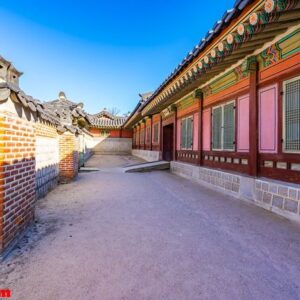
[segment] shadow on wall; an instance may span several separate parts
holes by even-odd
[[[59,173],[59,163],[55,164],[53,164],[36,170],[36,198],[39,199],[45,196],[50,191],[56,187],[58,183]]]
[[[11,162],[2,161],[0,167],[0,175],[1,173],[0,186],[0,253],[11,248],[14,244],[14,243],[34,219],[34,206],[36,198],[36,185],[35,162],[35,157],[27,158],[15,160]]]

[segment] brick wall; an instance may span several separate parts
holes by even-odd
[[[52,189],[57,186],[59,171],[59,138],[55,126],[49,123],[40,121],[35,123],[36,145],[36,184],[37,198],[43,197]]]
[[[78,154],[79,142],[77,137],[73,134],[69,132],[65,132],[65,133],[60,135],[59,138],[59,180],[61,183],[65,183],[69,182],[77,176],[78,172],[78,158],[79,160]]]
[[[35,139],[34,128],[32,122],[26,119],[22,119],[9,112],[0,112],[0,141],[1,145],[0,162],[0,253],[11,246],[16,237],[21,234],[28,225],[33,221],[34,217],[35,187]]]

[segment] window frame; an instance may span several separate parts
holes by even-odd
[[[181,132],[180,137],[180,150],[193,150],[194,134],[194,116],[192,115],[185,117],[181,119],[180,126],[181,126],[180,131],[181,129],[180,134]],[[188,120],[186,119],[191,119],[191,141],[192,139],[191,146],[188,148],[184,148],[182,145],[182,125],[183,121]],[[186,133],[186,140],[187,138],[187,131]]]
[[[290,150],[286,149],[286,109],[285,111],[286,103],[286,88],[287,84],[295,81],[300,80],[300,76],[299,76],[286,80],[285,80],[282,82],[283,86],[282,92],[283,90],[282,105],[282,152],[288,154],[300,154],[300,150]]]
[[[140,130],[140,134],[139,137],[140,141],[140,145],[144,145],[145,143],[145,132],[144,128]]]
[[[227,101],[223,103],[216,106],[212,107],[211,114],[211,147],[212,151],[220,151],[235,152],[236,150],[236,105],[236,101],[234,98],[233,100]],[[224,148],[224,107],[227,105],[231,104],[232,102],[234,105],[233,123],[234,125],[234,145],[233,149],[228,149]],[[214,110],[219,108],[221,107],[222,108],[221,113],[221,148],[219,149],[214,148],[213,141],[214,126],[213,125],[213,114]]]
[[[153,133],[152,142],[154,144],[158,144],[159,142],[159,134],[160,134],[159,130],[160,132],[159,127],[159,122],[157,122],[153,124],[153,130],[152,135]],[[157,140],[155,140],[155,129],[157,125]]]
[[[146,143],[147,145],[151,144],[151,126],[147,126],[146,129]]]

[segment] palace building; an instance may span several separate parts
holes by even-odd
[[[226,11],[221,20],[217,21],[213,27],[200,42],[182,61],[161,85],[143,101],[139,101],[137,106],[124,124],[124,128],[133,129],[133,154],[148,160],[164,159],[170,161],[172,171],[241,197],[253,200],[260,206],[299,220],[300,178],[300,1],[292,0],[237,0],[233,9]]]

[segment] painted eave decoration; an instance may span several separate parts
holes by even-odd
[[[138,112],[133,112],[129,117],[125,125],[128,127],[145,116],[157,113],[182,97],[218,75],[237,62],[250,56],[255,50],[260,48],[266,43],[273,40],[276,36],[287,31],[288,28],[299,23],[300,15],[300,0],[262,0],[258,1],[242,0],[236,1],[232,9],[225,12],[222,19],[217,22],[201,41],[184,59],[170,75],[147,100],[139,109]]]

